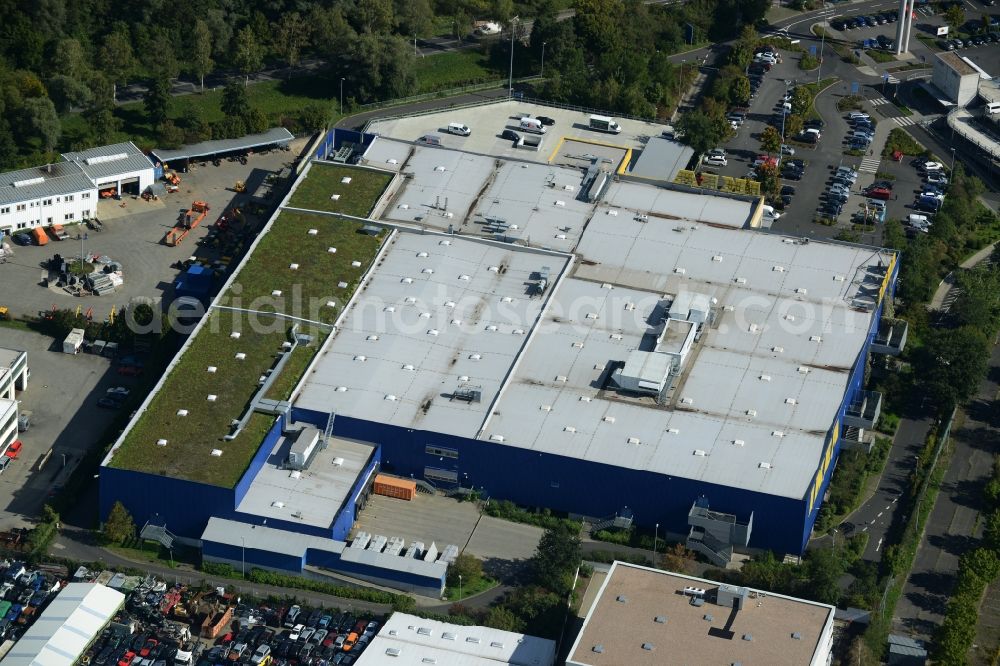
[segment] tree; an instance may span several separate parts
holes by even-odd
[[[176,78],[180,71],[180,66],[177,58],[175,45],[171,35],[165,28],[157,26],[150,30],[145,50],[141,51],[146,69],[156,77],[169,80]]]
[[[85,83],[71,76],[57,74],[50,79],[48,84],[49,96],[53,101],[54,105],[59,113],[64,113],[73,109],[89,105],[93,97],[91,90]]]
[[[793,113],[792,114],[786,115],[784,123],[785,137],[793,137],[798,135],[803,131],[804,125],[803,116]]]
[[[24,100],[23,109],[28,126],[36,133],[41,140],[45,153],[51,153],[57,145],[61,135],[61,124],[52,101],[46,97],[37,97]]]
[[[52,542],[57,535],[60,524],[60,516],[47,504],[44,505],[41,519],[28,535],[28,541],[30,548],[30,559],[37,561],[45,557]]]
[[[270,124],[266,115],[258,109],[250,107],[242,117],[246,126],[247,133],[261,133],[266,131]]]
[[[746,76],[739,76],[733,80],[729,90],[729,99],[732,104],[738,106],[744,106],[749,103],[751,94],[751,88],[749,80]]]
[[[430,0],[395,0],[395,16],[398,23],[398,32],[405,36],[426,36],[431,32],[434,15],[431,5]]]
[[[175,125],[172,120],[166,120],[157,127],[158,144],[164,148],[176,148],[182,145],[185,138],[185,134],[183,130]]]
[[[479,582],[483,576],[482,562],[473,555],[463,552],[457,556],[454,562],[448,567],[446,584],[447,582],[448,587],[457,588],[460,583],[460,578],[463,585],[470,586]]]
[[[386,35],[390,32],[394,22],[392,0],[358,0],[356,13],[364,32]]]
[[[949,312],[959,325],[967,325],[990,334],[995,333],[1000,327],[1000,272],[993,265],[981,264],[975,268],[957,273],[956,283],[959,293]]]
[[[61,39],[57,44],[52,62],[53,73],[76,78],[82,77],[87,67],[86,56],[79,41],[71,38]]]
[[[197,19],[191,31],[190,36],[189,60],[192,73],[199,78],[200,88],[204,91],[204,78],[211,70],[214,64],[212,58],[212,34],[207,23],[201,19]]]
[[[760,140],[762,150],[767,153],[776,153],[779,151],[782,140],[780,133],[773,126],[769,125],[764,128]]]
[[[155,126],[161,125],[167,119],[167,110],[170,97],[170,91],[168,81],[162,78],[157,78],[150,85],[144,98],[144,105],[146,113],[151,123]]]
[[[275,48],[277,52],[292,69],[299,64],[302,47],[305,45],[307,37],[307,27],[299,12],[290,12],[283,15],[277,27],[277,32],[275,38]]]
[[[977,389],[986,371],[990,345],[985,333],[970,326],[954,329],[932,328],[928,333],[920,355],[921,366],[927,370],[923,377],[928,396],[933,400],[941,413],[947,413],[956,405],[966,402]]]
[[[0,169],[12,169],[15,163],[17,155],[17,149],[9,122],[2,116],[2,105],[0,105]]]
[[[581,560],[580,537],[575,531],[564,525],[544,531],[530,566],[533,578],[536,583],[560,595],[568,593],[572,585],[572,577]]]
[[[961,4],[953,4],[945,11],[944,16],[945,22],[950,26],[953,31],[957,31],[960,26],[964,24],[965,20],[965,10]]]
[[[116,501],[113,506],[104,525],[103,532],[104,536],[109,543],[113,543],[120,544],[135,538],[136,532],[136,526],[132,516],[120,501]]]
[[[320,130],[326,127],[329,116],[327,109],[319,104],[309,104],[301,109],[298,120],[300,125],[303,130],[312,131]]]
[[[110,79],[115,88],[119,85],[127,85],[127,79],[135,69],[136,61],[132,47],[127,35],[117,30],[108,35],[98,53],[98,63],[101,69]],[[116,89],[111,94],[116,98]]]
[[[501,630],[515,632],[524,632],[525,624],[508,609],[502,606],[493,606],[489,611],[484,622],[485,626]]]
[[[249,107],[249,98],[245,87],[241,87],[234,81],[227,84],[223,91],[221,106],[223,113],[228,117],[242,117],[246,112]]]
[[[690,550],[681,542],[677,542],[672,547],[671,545],[661,557],[661,566],[665,569],[674,572],[681,573],[685,573],[689,571],[693,562],[695,561],[695,556],[694,552]]]
[[[809,110],[813,101],[812,93],[804,86],[797,86],[792,92],[792,97],[791,101],[792,109],[792,113],[801,116],[805,115]]]
[[[260,70],[263,60],[263,49],[252,29],[245,27],[237,34],[234,52],[234,61],[238,69],[245,76],[245,86],[248,86],[249,75]]]
[[[689,112],[682,115],[675,128],[683,132],[682,141],[693,148],[697,154],[701,154],[722,143],[729,136],[729,128],[723,117],[699,112]]]

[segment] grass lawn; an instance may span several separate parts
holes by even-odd
[[[869,49],[864,52],[877,63],[883,63],[892,62],[896,60],[895,56],[885,51],[874,49]]]
[[[384,232],[375,237],[360,233],[361,223],[308,213],[283,211],[236,276],[229,289],[219,297],[218,304],[268,312],[276,311],[314,321],[332,323],[359,283],[360,279],[371,263],[384,237]],[[272,295],[274,291],[282,291],[280,296]],[[318,231],[315,235],[308,234],[311,229]],[[298,269],[291,269],[292,263],[298,264]],[[336,253],[328,252],[331,247],[336,248]]]
[[[499,585],[499,581],[484,576],[473,583],[462,585],[461,590],[457,587],[447,587],[445,591],[445,597],[450,601],[456,601],[480,594],[496,587]]]
[[[273,317],[258,316],[252,330],[249,318],[245,314],[226,311],[214,311],[167,376],[166,380],[112,459],[111,466],[186,479],[226,487],[232,487],[242,475],[273,421],[273,417],[254,415],[246,429],[231,442],[222,440],[230,431],[231,422],[242,415],[258,384],[258,378],[273,366],[289,333],[290,325]],[[224,453],[218,457],[210,455],[213,449],[221,449]],[[156,445],[158,439],[167,439],[167,446]],[[176,415],[181,408],[189,411],[187,416]],[[238,340],[230,336],[235,330],[242,334]],[[238,353],[246,354],[243,360],[235,358]],[[210,365],[217,369],[214,373],[207,372]],[[211,394],[217,398],[210,402],[207,397]]]
[[[326,212],[337,212],[359,217],[367,217],[382,193],[392,178],[391,174],[344,166],[314,163],[304,178],[299,183],[289,202],[288,206]],[[350,177],[351,181],[348,185],[341,182],[344,177]],[[340,195],[336,201],[330,198],[334,195]]]
[[[464,50],[437,54],[431,57],[423,57],[416,60],[414,70],[417,80],[417,93],[425,93],[468,84],[494,80],[505,77],[508,73],[490,67],[487,56],[477,50]]]

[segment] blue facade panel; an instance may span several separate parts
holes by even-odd
[[[800,553],[799,527],[806,522],[807,500],[786,498],[649,472],[618,467],[481,441],[398,427],[339,416],[333,429],[336,435],[382,443],[382,471],[423,479],[423,469],[428,466],[455,472],[464,487],[482,489],[485,495],[498,499],[507,499],[521,504],[600,517],[611,515],[626,507],[632,510],[638,524],[650,527],[656,524],[678,534],[688,533],[687,514],[695,499],[704,494],[713,508],[747,517],[751,511],[755,513],[751,546]],[[325,414],[293,408],[292,418],[316,424],[325,423]],[[442,459],[424,451],[430,445],[459,450],[458,459]]]
[[[270,455],[277,441],[281,436],[284,426],[284,417],[278,417],[265,437],[263,442],[251,461],[248,468],[235,487],[235,500],[232,509],[239,505],[249,489],[254,479],[260,471]]]
[[[139,527],[152,518],[164,522],[167,529],[176,534],[196,538],[200,536],[211,516],[224,517],[233,513],[234,501],[234,490],[174,478],[102,466],[99,481],[99,516],[102,521],[107,517],[115,501],[121,501]]]
[[[350,493],[341,508],[328,535],[332,539],[340,541],[346,541],[356,519],[359,497],[365,489],[375,472],[379,468],[381,461],[382,448],[376,444],[372,457],[355,481]]]

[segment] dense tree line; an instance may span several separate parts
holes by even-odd
[[[331,65],[329,76],[316,82],[331,91],[343,76],[353,101],[367,102],[409,95],[415,91],[413,38],[447,34],[468,36],[476,20],[492,20],[515,32],[519,42],[518,73],[537,73],[544,48],[548,79],[538,93],[550,99],[649,117],[671,107],[682,89],[682,73],[666,57],[684,47],[688,35],[698,41],[733,38],[742,25],[762,18],[767,0],[695,0],[675,7],[647,6],[639,0],[389,0],[195,0],[184,2],[163,0],[111,2],[107,0],[0,0],[0,169],[50,160],[53,150],[76,149],[121,138],[122,114],[116,110],[117,93],[126,85],[140,83],[148,90],[143,110],[158,142],[165,145],[238,135],[283,119],[265,118],[247,106],[227,111],[225,120],[208,123],[195,112],[168,120],[169,81],[181,77],[203,88],[206,75],[220,72],[244,83],[264,67],[298,65],[305,58],[317,58]],[[292,122],[305,129],[322,125],[328,116],[325,109],[306,108]],[[501,38],[484,47],[501,70],[511,42]],[[573,4],[578,9],[576,19],[557,21],[558,12]],[[69,112],[81,112],[83,122],[66,123]],[[524,21],[535,20],[530,35]]]

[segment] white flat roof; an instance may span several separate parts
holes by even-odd
[[[403,613],[393,613],[357,662],[358,666],[369,666],[381,664],[408,665],[434,663],[440,666],[497,666],[504,663],[513,666],[551,666],[555,661],[555,641],[481,626],[465,626],[426,619]]]
[[[291,445],[291,437],[281,436],[275,444],[270,455],[237,508],[239,512],[267,518],[290,520],[312,526],[325,528],[331,526],[344,501],[371,457],[374,448],[371,444],[331,436],[327,448],[315,453],[308,468],[299,472],[282,468]]]
[[[488,160],[434,148],[441,175],[470,193],[477,182],[483,194],[472,209],[528,226],[520,243],[543,244],[546,236],[530,229],[566,228],[564,244],[577,255],[564,276],[565,255],[539,255],[535,249],[450,236],[401,231],[360,298],[326,346],[297,400],[299,406],[410,428],[483,439],[618,466],[652,471],[789,497],[804,496],[865,339],[891,255],[874,248],[798,239],[744,228],[756,204],[741,199],[689,193],[636,183],[614,183],[601,204],[583,204],[570,197],[555,212],[540,210],[547,197],[553,199],[567,173],[583,178],[579,170]],[[664,405],[606,389],[608,376],[636,350],[654,351],[669,300],[708,298],[714,313],[699,335]],[[550,266],[550,282],[544,298],[534,297],[528,286],[542,266]],[[451,399],[452,391],[469,384],[482,390],[479,404]],[[469,164],[468,174],[448,173]]]
[[[518,243],[565,252],[575,247],[593,210],[593,204],[577,200],[583,175],[581,169],[514,161],[499,161],[494,158],[438,148],[420,147],[380,138],[373,145],[366,156],[372,166],[386,166],[400,170],[407,177],[382,219],[409,223],[444,231],[450,226],[464,234],[474,234],[492,238],[499,234]],[[397,160],[397,165],[387,164],[386,160]]]
[[[380,266],[326,344],[296,402],[299,407],[391,424],[475,437],[494,398],[525,344],[546,297],[532,296],[531,279],[546,266],[555,278],[569,262],[566,256],[444,234],[423,234],[401,230],[395,234]],[[464,387],[481,391],[479,403],[452,399],[453,392]]]
[[[96,583],[68,583],[57,596],[18,641],[4,659],[5,664],[17,666],[71,666],[125,602],[125,594]]]
[[[695,220],[710,224],[741,228],[748,223],[756,203],[730,196],[722,196],[707,190],[702,193],[685,192],[653,186],[642,183],[620,181],[612,183],[603,199],[608,208],[623,208],[629,211],[675,220]]]

